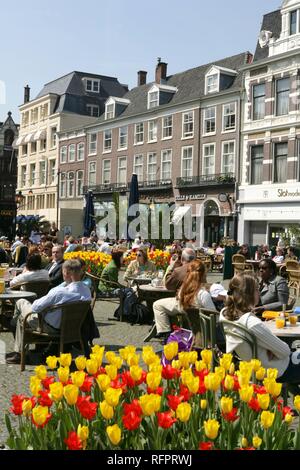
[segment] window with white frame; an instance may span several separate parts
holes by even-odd
[[[173,127],[173,116],[171,115],[167,116],[162,118],[162,139],[167,139],[172,137]]]
[[[219,74],[213,74],[211,75],[207,75],[206,78],[206,94],[218,92],[219,90]]]
[[[215,144],[207,144],[203,146],[203,175],[213,175],[215,171]]]
[[[73,198],[75,194],[75,175],[73,171],[69,172],[68,171],[67,178],[67,197],[69,198]]]
[[[66,198],[66,173],[61,173],[60,176],[60,198]]]
[[[234,103],[230,103],[223,105],[223,130],[224,132],[229,131],[234,131],[236,127],[236,103],[232,102]]]
[[[56,169],[55,171],[56,160],[49,160],[49,184],[50,184],[54,183],[56,176]]]
[[[102,184],[110,184],[111,180],[111,160],[103,160],[102,175]]]
[[[40,142],[40,150],[41,152],[46,150],[47,144],[47,139],[41,139]]]
[[[118,148],[121,149],[127,149],[128,141],[128,127],[126,126],[124,126],[119,128],[119,143]]]
[[[134,155],[133,174],[134,173],[137,175],[138,181],[143,181],[143,154],[137,154],[139,155]]]
[[[261,184],[262,184],[263,180],[263,170],[264,150],[264,146],[262,145],[258,145],[256,146],[251,146],[250,151],[250,156],[251,160],[250,165],[250,184],[254,185]]]
[[[30,177],[29,182],[30,186],[31,186],[35,185],[36,171],[36,165],[34,164],[30,164]]]
[[[103,152],[110,152],[112,148],[112,130],[105,130],[103,136]]]
[[[118,160],[118,165],[117,182],[122,184],[126,184],[127,180],[127,157],[119,157]]]
[[[45,185],[46,183],[46,163],[45,161],[41,161],[39,164],[39,184],[41,185]]]
[[[276,81],[276,115],[278,116],[285,115],[289,114],[289,104],[290,82],[290,78],[284,78]]]
[[[254,85],[253,88],[253,120],[257,120],[262,119],[265,117],[265,100],[266,96],[265,87],[265,83],[261,83],[263,84]]]
[[[115,104],[113,103],[109,104],[107,104],[106,107],[105,114],[105,118],[106,120],[114,118],[115,110]]]
[[[31,142],[30,147],[30,153],[33,154],[37,152],[37,142]]]
[[[82,161],[84,160],[85,144],[83,143],[79,143],[77,146],[77,161]]]
[[[78,170],[76,173],[76,196],[79,197],[83,195],[83,170]]]
[[[186,178],[191,178],[193,175],[193,146],[188,146],[190,147],[183,147],[182,149],[181,164],[181,177]]]
[[[222,173],[228,174],[229,173],[234,173],[235,159],[235,141],[229,141],[227,142],[223,142],[222,145]]]
[[[139,124],[135,124],[134,142],[134,144],[142,144],[144,141],[144,123],[137,123]]]
[[[50,142],[51,148],[55,148],[57,144],[57,127],[53,127],[51,128],[50,137]]]
[[[210,107],[205,109],[204,110],[204,126],[203,124],[204,129],[204,133],[205,135],[210,134],[215,134],[216,130],[216,107]]]
[[[299,14],[300,10],[295,10],[290,12],[290,35],[293,35],[298,33],[299,31]]]
[[[73,162],[75,161],[76,153],[76,146],[75,144],[71,144],[70,146],[69,144],[69,162]]]
[[[67,162],[67,146],[64,146],[60,148],[60,163],[62,164]]]
[[[28,152],[28,144],[24,144],[26,145],[22,145],[22,156],[26,156]]]
[[[194,111],[190,111],[182,114],[182,138],[189,138],[193,137],[194,133]]]
[[[287,181],[287,166],[288,150],[288,146],[287,142],[282,142],[284,143],[277,143],[275,144],[274,153],[274,183],[286,183]]]
[[[95,117],[99,117],[99,106],[95,105],[88,104],[87,107],[87,111],[90,116]]]
[[[161,153],[161,179],[164,180],[170,180],[172,176],[172,151],[173,150],[169,149],[167,150],[163,150]]]
[[[100,80],[91,79],[87,79],[86,82],[86,91],[90,92],[99,93],[100,89]]]
[[[91,187],[95,186],[96,184],[96,162],[89,162],[88,169],[88,186]]]
[[[149,153],[147,157],[147,181],[155,181],[157,178],[157,154],[155,153]]]
[[[21,166],[21,186],[23,189],[26,185],[26,176],[27,178],[26,169],[26,164],[25,166]]]
[[[150,109],[158,106],[159,104],[159,91],[157,90],[153,91],[148,93],[148,109]]]
[[[97,153],[97,134],[95,133],[89,135],[89,155],[93,155]]]
[[[157,120],[152,120],[148,122],[148,142],[157,142]]]

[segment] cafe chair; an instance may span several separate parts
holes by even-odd
[[[67,344],[76,343],[80,343],[83,352],[86,353],[87,349],[82,336],[82,326],[90,308],[91,304],[89,301],[81,301],[79,302],[72,302],[64,304],[51,306],[50,308],[45,309],[38,314],[39,325],[36,330],[31,329],[28,324],[28,321],[33,313],[28,313],[24,319],[22,330],[21,363],[21,371],[25,371],[25,351],[30,344],[37,344],[48,345],[51,343],[58,344],[60,353],[64,353],[64,346]],[[51,334],[44,332],[44,317],[47,312],[59,309],[62,310],[61,325],[60,330],[57,331],[57,334]]]
[[[296,261],[292,260],[288,260],[286,263],[286,272],[288,276],[288,284],[289,288],[293,289],[297,297],[299,296],[300,288],[300,264]]]
[[[195,307],[196,308],[190,308],[186,310],[186,315],[188,322],[190,328],[193,334],[193,340],[192,349],[200,350],[205,349],[213,349],[213,361],[215,366],[217,364],[216,349],[217,351],[216,331],[216,327],[218,311],[201,308],[200,309]]]
[[[24,282],[17,285],[11,288],[13,290],[19,290],[24,291],[36,293],[37,299],[39,299],[47,294],[49,290],[50,286],[50,282],[48,281],[27,281],[29,282]]]
[[[92,302],[91,307],[93,311],[95,304],[97,300],[101,300],[118,304],[120,305],[120,310],[121,314],[120,317],[120,321],[122,321],[123,308],[124,300],[123,289],[126,287],[121,284],[111,281],[101,279],[93,274],[86,272],[85,276],[91,280],[92,284]],[[98,286],[100,281],[107,287],[108,291],[106,292],[99,292]],[[108,290],[118,290],[118,294],[114,294]]]
[[[244,256],[239,254],[236,254],[232,256],[232,265],[234,269],[234,275],[241,274],[239,273],[244,273],[245,269],[246,260]]]

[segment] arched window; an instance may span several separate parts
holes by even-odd
[[[11,129],[7,129],[4,134],[4,145],[11,146],[14,140],[14,133]]]
[[[218,206],[214,201],[210,200],[209,200],[205,203],[205,216],[219,216],[219,210]]]

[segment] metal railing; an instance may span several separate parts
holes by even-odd
[[[130,183],[108,183],[110,184],[105,184],[89,186],[83,186],[83,192],[84,194],[89,190],[94,192],[95,194],[100,193],[106,193],[117,192],[130,191]],[[160,189],[168,189],[172,188],[172,179],[166,180],[161,180],[139,181],[138,183],[139,189],[142,191]]]
[[[233,173],[219,173],[221,174],[204,175],[188,177],[180,177],[176,179],[176,184],[178,188],[189,186],[202,186],[225,185],[231,185],[235,183],[236,179]]]

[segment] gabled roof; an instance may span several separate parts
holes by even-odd
[[[194,68],[168,77],[164,82],[165,85],[177,88],[177,92],[172,97],[168,105],[177,105],[194,100],[200,99],[205,96],[205,76],[208,70],[214,65],[222,67],[226,69],[234,70],[238,70],[247,63],[249,52],[245,52],[240,54]],[[132,89],[123,96],[124,99],[128,99],[130,103],[119,117],[125,118],[146,112],[152,113],[153,109],[148,110],[147,105],[148,92],[156,82],[152,82],[145,85],[139,86]],[[237,76],[233,78],[233,82],[229,90],[236,91],[241,90],[243,82],[242,77],[242,72],[238,72]],[[99,123],[105,121],[105,116],[101,115],[99,119]],[[164,107],[163,105],[154,109],[157,110]],[[215,96],[213,94],[209,96]]]
[[[261,30],[259,31],[272,31],[272,38],[278,39],[280,37],[282,24],[281,13],[280,9],[264,15],[262,23]],[[269,46],[261,47],[258,40],[253,62],[259,61],[264,59],[269,56]]]

